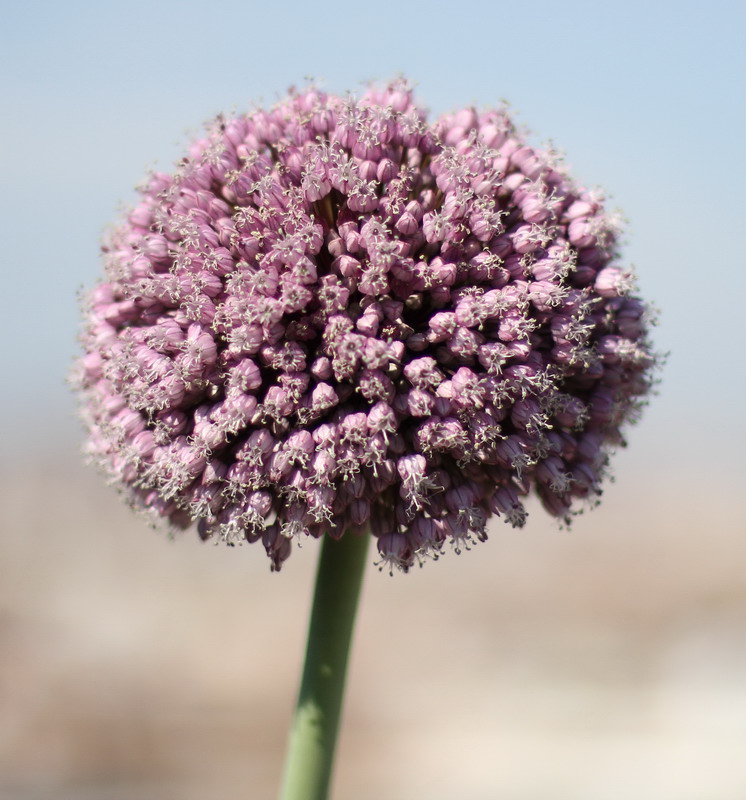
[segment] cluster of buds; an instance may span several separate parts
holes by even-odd
[[[522,499],[533,489],[551,514],[567,519],[579,503],[597,496],[610,448],[622,442],[619,426],[634,417],[648,391],[654,359],[647,339],[644,304],[632,294],[630,273],[617,264],[616,229],[597,195],[576,187],[553,156],[525,145],[504,111],[461,110],[429,124],[403,81],[355,98],[330,96],[313,88],[290,96],[273,109],[215,121],[171,175],[155,173],[143,189],[139,203],[103,247],[107,278],[88,295],[88,318],[78,376],[89,434],[88,451],[137,506],[181,529],[196,522],[200,536],[232,543],[261,540],[276,570],[289,555],[293,539],[368,530],[376,537],[382,565],[404,569],[451,544],[457,551],[485,538],[486,521],[497,514],[516,527],[526,519]]]

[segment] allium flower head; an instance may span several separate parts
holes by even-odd
[[[504,111],[461,110],[429,124],[404,81],[353,99],[331,96],[313,88],[290,96],[273,109],[217,120],[172,173],[152,175],[139,203],[103,247],[107,279],[90,293],[84,356],[78,370],[91,453],[136,505],[180,528],[196,522],[200,536],[232,543],[261,540],[276,570],[288,556],[293,538],[332,536],[369,526],[384,564],[404,569],[451,544],[457,551],[486,536],[485,525],[494,514],[519,527],[526,519],[522,498],[534,489],[551,515],[567,518],[579,502],[598,494],[609,447],[621,443],[620,426],[634,417],[649,388],[654,358],[646,337],[646,306],[632,294],[631,274],[617,262],[616,229],[598,195],[575,186],[553,155],[527,147]]]

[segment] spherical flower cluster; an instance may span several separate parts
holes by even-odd
[[[597,496],[609,447],[621,443],[620,426],[635,415],[649,387],[654,358],[647,340],[644,304],[631,294],[630,273],[616,263],[616,230],[597,195],[576,187],[554,156],[526,146],[505,112],[465,109],[428,124],[405,82],[397,82],[354,99],[331,96],[313,88],[290,96],[271,110],[216,121],[172,175],[154,174],[142,191],[141,200],[103,248],[107,279],[92,291],[78,377],[89,433],[88,450],[138,506],[180,528],[196,522],[201,536],[231,542],[261,540],[276,570],[288,556],[293,540],[370,528],[384,564],[404,569],[450,544],[457,550],[485,537],[486,522],[494,514],[519,527],[526,519],[522,498],[534,489],[551,515],[568,518],[579,501]]]

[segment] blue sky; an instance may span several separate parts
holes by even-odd
[[[746,295],[743,210],[746,59],[742,42],[746,6],[735,3],[448,3],[410,4],[385,1],[365,6],[328,0],[325,4],[230,2],[38,2],[5,4],[0,42],[0,172],[4,291],[3,337],[7,387],[1,396],[6,457],[38,452],[76,437],[72,403],[63,378],[76,349],[77,288],[90,285],[99,273],[98,244],[103,229],[134,196],[132,188],[151,166],[169,167],[189,137],[210,115],[273,100],[310,75],[334,92],[358,88],[365,80],[405,74],[417,84],[420,101],[435,113],[470,103],[488,107],[506,99],[535,142],[554,141],[583,183],[604,187],[628,220],[626,258],[637,267],[642,293],[662,309],[658,348],[671,351],[659,394],[630,438],[634,447],[623,458],[623,470],[656,465],[688,471],[742,465],[746,432],[742,410],[745,389],[742,310],[738,304]]]

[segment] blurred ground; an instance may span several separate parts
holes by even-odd
[[[489,542],[459,557],[452,554],[408,576],[389,577],[370,568],[366,579],[352,663],[335,791],[336,799],[447,800],[742,800],[746,795],[746,550],[743,497],[715,475],[706,483],[669,471],[664,476],[623,476],[608,490],[603,507],[580,519],[571,533],[560,531],[536,510],[523,532],[495,523]],[[1,475],[0,606],[0,799],[4,800],[182,800],[275,797],[279,781],[285,736],[296,689],[316,553],[312,543],[295,553],[280,575],[271,575],[260,548],[227,549],[200,544],[191,533],[176,543],[148,530],[92,472],[76,467],[72,456],[39,469],[17,465]]]

